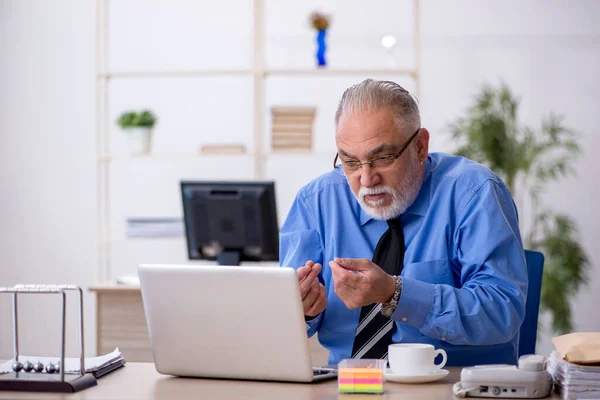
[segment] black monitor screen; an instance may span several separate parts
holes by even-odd
[[[200,259],[215,260],[222,265],[238,265],[242,261],[277,261],[279,256],[279,244],[274,182],[184,182],[181,185],[186,236],[189,259]]]

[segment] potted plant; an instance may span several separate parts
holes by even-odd
[[[540,305],[542,310],[550,313],[552,331],[559,333],[571,332],[572,328],[570,298],[577,293],[581,285],[586,283],[586,272],[589,266],[588,259],[580,243],[575,222],[567,215],[555,212],[544,206],[542,196],[547,183],[574,173],[571,165],[580,151],[575,132],[564,125],[562,117],[552,114],[543,119],[541,129],[537,132],[529,127],[519,125],[517,119],[519,101],[504,83],[497,88],[485,85],[465,115],[453,123],[450,128],[459,147],[457,153],[488,166],[503,179],[519,206],[521,215],[527,212],[533,222],[527,232],[521,231],[525,248],[539,250],[545,257]]]
[[[150,152],[152,129],[156,123],[157,119],[153,112],[149,110],[143,110],[139,112],[133,111],[125,111],[117,118],[117,123],[127,134],[129,139],[130,153],[136,155],[146,154]]]

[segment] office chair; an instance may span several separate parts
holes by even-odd
[[[520,334],[518,354],[519,356],[527,354],[535,354],[539,311],[544,260],[544,256],[541,252],[529,250],[525,250],[525,253],[529,283],[528,288],[524,321],[520,328]]]

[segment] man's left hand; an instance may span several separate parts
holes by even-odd
[[[374,303],[386,303],[391,299],[394,293],[396,281],[394,277],[388,274],[377,265],[367,259],[341,258],[336,258],[329,263],[333,275],[335,292],[350,310]]]

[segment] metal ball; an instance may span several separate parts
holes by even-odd
[[[12,366],[13,371],[18,372],[22,371],[23,365],[21,362],[15,361]]]
[[[26,372],[31,372],[33,370],[34,366],[30,361],[26,361],[23,365],[23,370]]]
[[[35,372],[42,372],[44,369],[44,365],[40,362],[39,361],[34,364],[33,368]]]
[[[55,372],[55,368],[54,364],[50,362],[46,366],[46,372],[50,374],[54,373]]]

